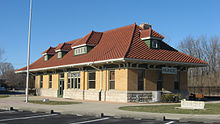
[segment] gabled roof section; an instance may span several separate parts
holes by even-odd
[[[150,48],[141,40],[140,36],[142,32],[140,29],[136,28],[133,38],[132,42],[128,51],[125,57],[126,58],[134,59],[145,60],[149,60],[162,61],[166,62],[168,61],[173,62],[190,63],[206,64],[208,63],[199,59],[185,54],[178,51],[173,48],[172,48],[173,50],[168,49],[168,47],[170,47],[171,46],[167,45],[163,42],[167,48],[167,49],[152,49]]]
[[[58,45],[55,49],[55,51],[70,51],[71,49],[71,44],[66,43],[62,43]]]
[[[56,54],[47,61],[44,61],[43,57],[39,58],[38,60],[34,62],[30,65],[30,69],[37,69],[39,70],[43,68],[58,68],[61,66],[65,66],[75,64],[91,62],[100,61],[110,60],[114,60],[124,58],[127,51],[132,40],[133,36],[134,30],[136,26],[137,25],[133,24],[131,25],[130,25],[111,30],[102,33],[99,43],[91,50],[86,54],[85,54],[78,56],[74,56],[74,51],[73,49],[68,52],[62,59],[57,59],[57,54]],[[22,68],[17,70],[18,71],[26,70],[26,68]],[[73,42],[77,42],[79,41],[75,41]]]
[[[184,64],[192,66],[196,65],[199,66],[203,66],[207,64],[207,62],[201,60],[191,56],[187,55],[176,50],[165,43],[161,41],[164,45],[164,49],[152,49],[147,46],[141,39],[143,31],[140,27],[135,24],[130,25],[111,30],[102,33],[98,32],[91,32],[83,38],[75,40],[58,45],[56,49],[66,49],[65,47],[67,44],[69,51],[62,59],[57,59],[57,54],[51,57],[48,61],[44,61],[44,58],[42,57],[30,65],[30,71],[38,71],[50,69],[65,68],[65,67],[82,66],[88,65],[88,63],[99,63],[117,61],[124,62],[130,60],[134,60],[134,62],[143,61],[148,62],[148,61],[156,63],[158,62],[166,64],[167,63],[173,63]],[[83,54],[79,56],[74,56],[74,49],[69,49],[72,42],[72,46],[79,45],[83,43],[89,43],[97,45],[92,49],[87,54]],[[16,72],[21,72],[26,70],[26,67],[16,70]]]
[[[43,52],[42,53],[42,54],[46,54],[53,55],[55,54],[55,48],[53,47],[49,47],[48,49]]]
[[[71,47],[75,47],[83,45],[96,46],[99,42],[101,38],[103,33],[101,32],[97,32],[93,31],[91,32],[82,38],[72,43]]]

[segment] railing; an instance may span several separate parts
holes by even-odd
[[[152,101],[152,92],[147,92],[138,91],[134,92],[129,92],[128,95],[128,100],[129,102],[133,102],[144,103]]]
[[[195,86],[197,87],[190,86],[192,87],[188,87],[189,93],[199,94],[203,94],[205,96],[211,96],[215,97],[220,96],[220,87],[210,86]]]

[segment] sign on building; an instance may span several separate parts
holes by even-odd
[[[162,74],[177,74],[177,68],[169,67],[162,67]]]

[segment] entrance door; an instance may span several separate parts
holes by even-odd
[[[64,80],[62,78],[59,82],[59,88],[58,93],[58,97],[63,97],[64,84]]]
[[[59,76],[59,82],[58,86],[59,84],[58,89],[59,87],[58,92],[58,97],[63,97],[64,83],[64,74],[62,72]]]

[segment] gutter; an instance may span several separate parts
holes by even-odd
[[[103,60],[99,61],[89,62],[74,64],[71,64],[58,66],[48,67],[43,68],[31,69],[29,70],[32,72],[40,71],[52,69],[64,68],[69,67],[84,66],[90,66],[94,64],[98,64],[112,62],[117,62],[115,61],[120,62],[118,61],[124,62],[124,58],[118,58],[116,59]],[[19,73],[26,72],[26,70],[21,70],[23,71],[15,71],[15,73]]]

